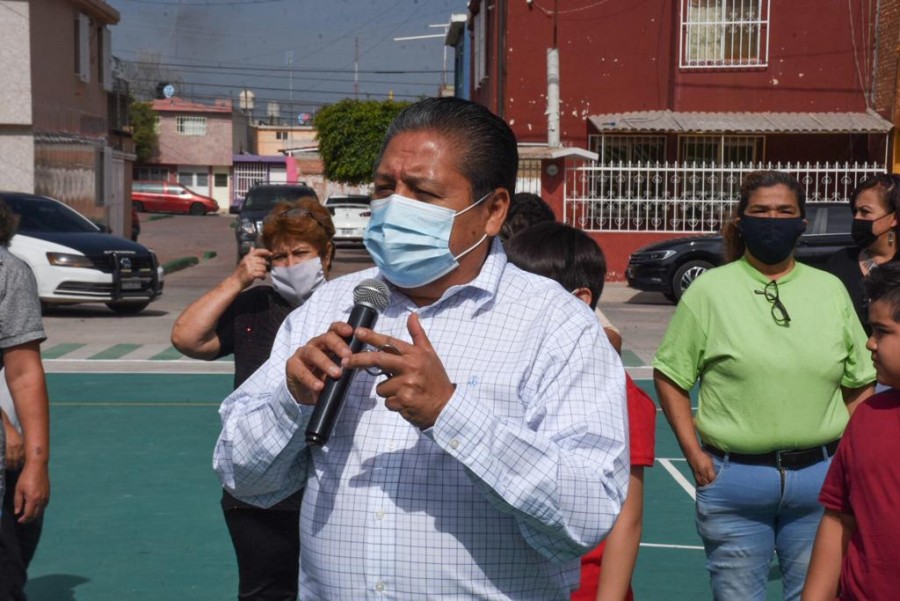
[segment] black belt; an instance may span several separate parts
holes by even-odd
[[[775,451],[758,454],[749,454],[724,451],[708,444],[704,444],[703,448],[711,454],[721,459],[727,458],[736,463],[755,465],[761,465],[794,470],[804,468],[824,460],[836,452],[840,438],[824,445],[805,449]]]

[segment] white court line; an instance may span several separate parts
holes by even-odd
[[[640,547],[659,548],[684,549],[685,550],[704,550],[704,546],[688,545],[664,544],[649,543],[645,543],[641,542]]]
[[[673,478],[687,493],[692,499],[696,500],[696,493],[694,487],[676,467],[672,464],[672,460],[663,458],[661,459],[656,459]]]

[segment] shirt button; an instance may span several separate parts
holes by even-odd
[[[380,509],[375,512],[375,515],[377,520],[381,520],[383,519],[385,515],[385,511],[381,509]]]
[[[375,584],[375,590],[378,592],[383,592],[385,588],[385,586],[383,582],[379,581]]]
[[[395,442],[391,441],[387,443],[387,448],[389,451],[393,451],[396,449],[396,445]]]
[[[452,439],[449,444],[452,449],[456,449],[459,447],[460,443],[458,439]]]

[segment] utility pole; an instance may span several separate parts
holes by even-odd
[[[547,52],[547,105],[548,127],[548,146],[553,148],[560,147],[559,105],[560,107],[559,94],[560,81],[559,70],[558,39],[558,0],[554,0],[552,46]]]
[[[355,39],[354,68],[354,99],[358,99],[359,88],[358,83],[358,72],[359,50],[359,40],[357,36]]]

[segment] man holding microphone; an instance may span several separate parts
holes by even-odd
[[[626,432],[624,369],[589,309],[555,283],[509,265],[497,235],[505,219],[518,162],[515,137],[507,124],[479,105],[451,97],[425,100],[408,107],[390,126],[375,172],[375,198],[365,243],[378,267],[329,282],[283,323],[269,361],[222,404],[222,428],[213,463],[225,488],[237,497],[265,507],[305,487],[300,523],[301,553],[301,599],[420,598],[565,599],[578,583],[579,557],[608,534],[622,506],[629,472]],[[352,370],[355,374],[332,432],[322,444],[308,445],[305,434],[321,392]],[[347,324],[358,283],[373,278],[385,283],[390,297],[373,330]],[[353,354],[347,341],[353,337],[368,346]]]

